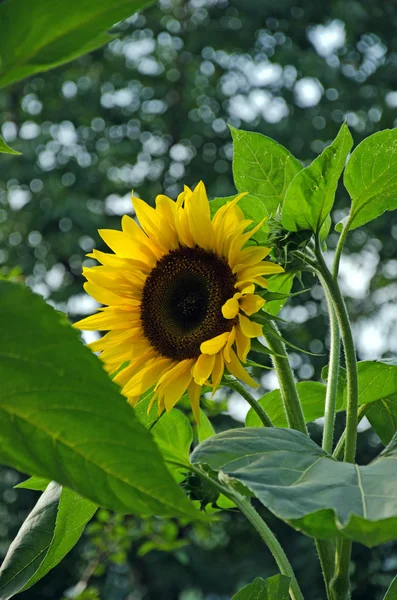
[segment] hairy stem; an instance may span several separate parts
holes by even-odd
[[[316,240],[316,255],[318,268],[330,296],[339,325],[344,348],[347,374],[347,401],[346,434],[344,461],[353,463],[355,458],[357,439],[358,411],[358,384],[357,367],[355,347],[346,306],[336,278],[333,277],[325,263],[318,240]],[[333,600],[348,600],[350,596],[349,570],[352,542],[345,539],[338,543],[335,564],[335,575],[330,584],[330,588]]]
[[[250,522],[262,538],[272,554],[279,569],[280,573],[290,578],[290,596],[292,600],[304,600],[303,596],[291,565],[282,547],[273,533],[257,512],[252,505],[250,500],[218,482],[212,478],[206,473],[199,468],[193,465],[189,465],[189,469],[197,475],[208,482],[220,492],[233,501],[236,505]]]
[[[332,276],[326,265],[320,250],[318,249],[317,256],[319,272],[320,272],[331,299],[334,308],[341,332],[345,355],[347,375],[347,406],[346,429],[346,438],[344,460],[347,462],[354,462],[356,449],[358,416],[358,381],[356,355],[354,342],[349,319],[345,303],[337,283]]]
[[[230,380],[229,377],[226,381],[226,385],[238,393],[249,403],[252,408],[256,413],[265,427],[273,427],[273,424],[269,417],[265,411],[259,403],[243,386],[239,381],[235,380]]]
[[[346,439],[346,428],[342,434],[337,444],[333,454],[333,457],[339,460],[343,457],[344,448]],[[358,412],[358,424],[364,416],[368,409],[370,408],[370,404],[366,404],[359,407]]]
[[[242,496],[233,495],[233,500],[238,507],[250,522],[262,538],[266,544],[273,556],[281,573],[290,578],[290,596],[292,600],[304,600],[303,596],[290,563],[283,549],[275,536],[251,504],[250,500]]]
[[[293,374],[287,355],[285,345],[279,338],[279,333],[275,324],[269,321],[263,335],[269,347],[274,353],[272,359],[277,375],[280,387],[280,392],[285,410],[289,427],[308,435],[306,424],[296,386]]]
[[[345,539],[337,539],[337,547],[335,557],[335,575],[330,584],[331,598],[333,600],[350,600],[350,585],[349,572],[350,560],[352,545],[352,541]]]
[[[340,352],[340,336],[339,327],[334,308],[333,309],[332,299],[325,284],[323,286],[327,303],[330,321],[330,346],[329,365],[325,404],[324,425],[322,447],[327,453],[332,453],[333,445],[335,420],[337,391],[339,374]]]

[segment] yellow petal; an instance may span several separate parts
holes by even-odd
[[[236,328],[236,340],[237,354],[239,358],[242,362],[246,362],[246,359],[251,347],[250,338],[245,335],[242,331],[239,325]]]
[[[199,182],[194,191],[190,196],[185,198],[185,208],[187,215],[190,231],[194,241],[199,246],[207,250],[213,250],[213,241],[214,235],[210,215],[209,203],[203,182]]]
[[[129,306],[131,301],[127,298],[121,297],[109,290],[101,287],[89,282],[85,282],[83,286],[87,294],[94,298],[98,302],[105,305],[110,305],[121,306],[119,305]]]
[[[88,269],[83,269],[83,274],[89,282],[113,291],[122,296],[135,301],[130,303],[138,308],[146,277],[143,273],[140,277],[136,276],[134,280],[131,276],[130,280],[126,279],[123,275],[129,272],[125,268],[121,271],[122,275],[121,276],[119,271],[106,267],[93,267]]]
[[[192,373],[194,380],[198,385],[202,386],[211,374],[215,361],[214,355],[205,354],[201,354],[198,358],[193,368]]]
[[[225,346],[223,353],[226,361],[230,361],[230,352],[233,342],[234,344],[235,338],[235,328],[234,326],[232,330],[231,330],[227,344]]]
[[[213,390],[211,396],[212,397],[218,388],[222,379],[224,371],[224,360],[222,355],[223,354],[219,353],[215,355],[215,362],[212,373],[212,380]]]
[[[239,298],[241,298],[241,293],[236,293],[232,298],[228,299],[222,307],[222,314],[225,319],[231,319],[235,318],[239,311]]]
[[[245,313],[249,316],[259,311],[265,303],[265,300],[260,296],[252,294],[247,294],[240,299],[240,306]]]
[[[150,245],[150,240],[148,240],[148,244],[143,245],[141,242],[133,239],[123,231],[111,230],[100,229],[98,232],[107,245],[121,258],[127,258],[139,260],[145,262],[149,262],[154,263],[159,255],[159,251],[152,245]]]
[[[73,324],[73,327],[83,330],[99,330],[101,331],[115,329],[125,329],[129,328],[134,329],[137,331],[141,329],[140,320],[134,313],[118,310],[112,307],[111,307],[96,314],[83,319]]]
[[[176,217],[177,207],[176,202],[170,198],[164,195],[158,195],[156,198],[156,210],[160,216],[168,222],[175,232],[176,230],[175,221]]]
[[[188,247],[194,247],[195,243],[191,234],[188,221],[187,216],[186,210],[182,207],[178,208],[175,223],[177,231],[178,238],[182,244]]]
[[[268,256],[271,251],[271,248],[255,247],[248,247],[241,250],[235,260],[235,262],[238,264],[230,263],[232,267],[233,273],[237,273],[243,270],[248,266],[256,264],[260,262]]]
[[[238,274],[238,280],[252,280],[257,276],[284,272],[284,268],[275,263],[268,261],[264,261],[256,265],[247,267]]]
[[[197,424],[201,423],[200,422],[200,400],[201,386],[197,385],[193,380],[188,387],[188,392],[191,405],[194,418]]]
[[[268,288],[269,284],[268,280],[260,276],[256,276],[249,281],[245,280],[238,281],[235,285],[236,288],[241,290],[245,288],[248,285],[253,283],[260,286],[264,288]]]
[[[134,197],[132,200],[138,218],[141,226],[149,237],[151,242],[159,246],[163,251],[167,252],[178,247],[178,241],[177,236],[167,220],[163,218],[157,211],[142,200]]]
[[[240,194],[217,210],[212,220],[215,239],[215,244],[214,249],[220,256],[222,253],[223,245],[225,238],[229,236],[231,232],[234,232],[239,224],[243,217],[241,211],[237,210],[236,204],[241,198],[247,194],[247,192]]]
[[[146,364],[137,372],[134,375],[124,386],[122,392],[126,397],[135,396],[140,396],[149,389],[164,372],[164,371],[169,369],[173,362],[172,360],[164,357],[156,356],[155,358],[148,362],[146,358]]]
[[[152,348],[150,351],[137,357],[130,361],[129,365],[128,365],[120,371],[115,376],[113,380],[116,383],[121,386],[125,386],[137,373],[139,374],[141,369],[149,362],[153,360],[156,356]]]
[[[177,364],[172,370],[165,373],[159,381],[157,392],[158,390],[159,401],[163,400],[167,412],[169,412],[180,399],[186,390],[192,379],[191,371],[195,361],[194,359],[186,359]]]
[[[230,355],[230,360],[226,364],[227,369],[233,376],[242,381],[248,385],[252,387],[259,387],[259,384],[254,381],[246,371],[240,362],[233,350],[231,350]]]
[[[239,313],[239,320],[241,329],[244,334],[245,335],[250,338],[259,338],[262,334],[262,326],[258,323],[252,321],[243,315]]]
[[[200,351],[204,354],[216,354],[224,347],[228,340],[231,332],[226,332],[200,344]]]

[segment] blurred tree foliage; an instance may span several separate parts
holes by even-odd
[[[5,140],[23,153],[22,157],[3,157],[0,164],[0,273],[21,278],[74,320],[93,311],[95,304],[82,292],[81,266],[92,262],[84,257],[94,246],[102,248],[96,228],[118,228],[120,215],[131,211],[130,189],[151,203],[159,192],[175,197],[185,184],[192,185],[203,178],[211,197],[231,195],[234,191],[231,166],[232,146],[227,124],[264,133],[285,145],[304,163],[313,159],[336,134],[342,122],[347,119],[356,143],[375,131],[396,125],[397,9],[390,0],[324,0],[320,2],[289,0],[161,0],[157,5],[115,27],[120,35],[108,46],[56,70],[0,91],[1,132]],[[142,521],[100,511],[80,544],[64,562],[21,598],[58,600],[61,596],[109,600],[203,600],[227,598],[257,575],[265,577],[276,572],[273,561],[242,516],[227,514],[209,530],[201,525],[190,527],[159,520]],[[357,336],[360,358],[375,358],[396,351],[396,333],[397,217],[389,212],[369,227],[350,233],[341,274]],[[397,544],[371,550],[354,546],[353,600],[382,598],[397,564]],[[327,348],[322,295],[317,287],[287,305],[282,316],[290,323],[286,333],[295,343],[321,355]],[[308,600],[319,599],[321,581],[311,540],[295,534],[269,514],[267,518],[288,551]],[[11,490],[19,476],[9,469],[1,470],[0,550],[3,554],[35,497],[34,492]],[[293,363],[298,379],[318,378],[326,357],[311,358],[293,353]],[[359,442],[360,462],[369,461],[368,441],[373,455],[380,451],[378,442],[369,430]],[[340,189],[335,212],[335,221],[347,214],[348,196]],[[216,426],[222,427],[228,417],[219,414]],[[333,232],[328,241],[332,250],[337,237]],[[265,388],[273,383],[271,375],[263,380]],[[319,427],[312,426],[313,436],[319,435]],[[310,278],[304,287],[313,287]]]

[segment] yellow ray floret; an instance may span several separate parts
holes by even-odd
[[[262,327],[252,318],[263,307],[264,299],[256,292],[256,286],[267,287],[266,275],[283,272],[282,267],[266,259],[271,250],[249,242],[264,221],[255,225],[245,217],[238,205],[243,193],[221,207],[212,218],[204,184],[200,182],[193,191],[186,187],[175,202],[163,194],[157,197],[155,210],[139,198],[131,198],[140,226],[131,217],[123,216],[122,231],[100,230],[100,235],[115,254],[109,254],[95,250],[89,255],[101,264],[84,270],[86,279],[85,290],[104,306],[97,313],[76,323],[75,327],[84,330],[100,330],[108,332],[99,340],[90,345],[92,351],[99,352],[108,373],[117,373],[114,378],[131,404],[135,405],[143,393],[154,387],[151,404],[157,401],[159,412],[170,410],[186,392],[189,396],[194,416],[198,421],[200,396],[203,385],[211,387],[213,394],[220,385],[225,370],[248,385],[258,386],[243,366],[251,347],[251,339],[262,335]]]

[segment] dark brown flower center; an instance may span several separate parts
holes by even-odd
[[[145,335],[152,345],[161,355],[178,361],[199,356],[201,343],[232,329],[234,321],[223,318],[221,307],[235,292],[236,278],[226,261],[214,254],[197,247],[193,248],[181,247],[164,256],[158,261],[145,282],[141,306],[141,320]]]

